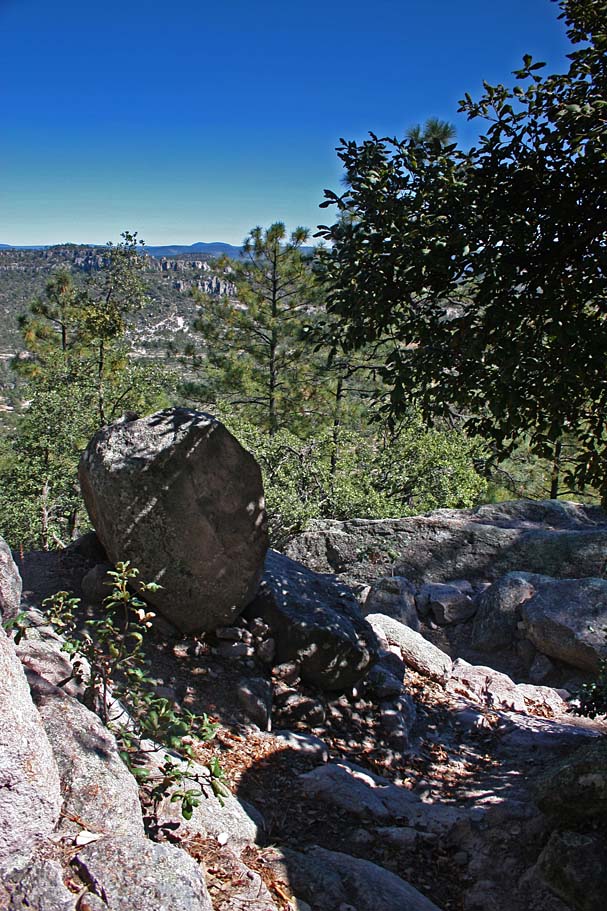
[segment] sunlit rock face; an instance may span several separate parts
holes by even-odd
[[[142,419],[128,417],[98,431],[83,454],[79,473],[83,496],[93,525],[112,562],[128,560],[140,570],[141,579],[162,585],[158,592],[146,594],[146,599],[183,632],[196,633],[214,629],[234,619],[254,597],[263,569],[267,538],[263,491],[260,469],[252,455],[248,453],[219,421],[207,414],[182,408],[171,408]]]

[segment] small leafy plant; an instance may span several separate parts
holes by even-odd
[[[11,636],[15,644],[18,645],[22,639],[27,637],[27,631],[31,625],[26,611],[21,611],[13,617],[7,619],[2,622],[2,626],[7,635]]]
[[[227,794],[222,770],[215,759],[208,767],[210,781],[202,781],[192,768],[193,740],[211,741],[219,726],[211,722],[206,714],[198,716],[186,710],[176,709],[168,699],[158,696],[147,668],[143,645],[154,616],[145,603],[132,589],[138,584],[139,594],[156,591],[161,587],[154,583],[145,583],[138,579],[139,571],[127,561],[117,563],[115,571],[107,573],[112,577],[110,594],[104,600],[104,612],[102,618],[85,620],[80,629],[77,619],[80,600],[63,590],[42,602],[49,620],[65,640],[62,649],[70,656],[73,672],[62,684],[74,679],[84,687],[84,703],[97,714],[116,736],[122,758],[145,792],[156,814],[160,801],[170,794],[170,802],[180,802],[182,815],[188,820],[204,794],[206,783],[220,799]],[[157,775],[150,776],[145,755],[162,749],[160,744],[181,754],[186,761],[166,755]]]

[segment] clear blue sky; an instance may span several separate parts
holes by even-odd
[[[136,230],[150,244],[222,240],[239,244],[252,226],[279,220],[312,228],[330,216],[318,207],[324,187],[339,189],[340,166],[334,150],[340,137],[362,139],[368,131],[401,136],[406,128],[433,115],[455,123],[461,144],[471,144],[477,130],[455,111],[464,91],[479,96],[483,80],[508,83],[524,52],[547,61],[550,71],[563,71],[568,48],[557,5],[547,0],[310,0],[306,3],[182,0],[134,4],[124,0],[0,0],[0,242],[41,244],[67,241],[104,243],[125,229]]]

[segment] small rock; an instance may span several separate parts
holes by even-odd
[[[273,667],[272,672],[272,676],[276,679],[282,681],[286,684],[293,685],[300,681],[300,669],[298,663],[293,661],[282,663]]]
[[[415,828],[408,826],[385,826],[377,828],[376,833],[378,837],[392,846],[400,848],[406,848],[413,847],[417,842],[420,834]]]
[[[402,680],[392,674],[384,665],[377,663],[369,672],[365,679],[365,683],[373,692],[378,697],[383,699],[400,695],[402,688]]]
[[[272,706],[272,685],[267,679],[260,678],[244,679],[239,683],[237,692],[239,701],[249,718],[257,724],[263,730],[269,729]]]
[[[111,564],[104,562],[96,565],[86,573],[82,579],[81,585],[83,598],[86,603],[93,605],[101,605],[110,594],[114,580],[108,573],[115,569]]]
[[[314,735],[295,732],[287,730],[282,730],[274,732],[274,740],[278,745],[300,753],[303,755],[312,757],[322,762],[327,762],[329,758],[329,749],[324,741]]]
[[[365,615],[379,613],[389,616],[415,630],[419,630],[420,626],[416,605],[415,588],[407,579],[401,576],[391,576],[381,579],[372,586],[364,604],[363,612]]]
[[[254,649],[244,642],[230,641],[221,641],[214,651],[218,656],[228,658],[249,658],[254,656]]]
[[[270,634],[270,627],[259,617],[254,617],[248,621],[248,626],[251,633],[255,638],[264,639]]]
[[[301,696],[300,694],[295,693],[288,696],[280,708],[280,717],[282,723],[290,723],[305,722],[312,727],[323,722],[326,715],[325,709],[322,703],[310,697]]]
[[[221,627],[216,630],[216,635],[218,639],[236,642],[245,642],[246,644],[250,644],[252,640],[252,634],[246,629],[239,627]]]
[[[467,592],[451,584],[443,583],[429,583],[421,587],[417,600],[418,605],[422,605],[422,610],[426,613],[431,612],[438,625],[445,625],[469,619],[476,611],[476,606]]]
[[[416,710],[414,702],[408,694],[402,692],[399,699],[384,702],[380,704],[381,725],[387,742],[390,746],[403,752],[410,747],[410,733],[416,719]]]
[[[270,638],[260,642],[256,648],[256,654],[259,660],[265,664],[271,664],[275,658],[276,650],[276,644],[274,638]]]

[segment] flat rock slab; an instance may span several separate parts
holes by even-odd
[[[290,850],[276,851],[269,855],[271,865],[278,875],[287,880],[292,891],[315,908],[336,911],[340,909],[355,909],[359,911],[441,911],[438,907],[407,882],[389,871],[369,861],[318,847],[314,847],[304,853]]]
[[[418,795],[360,767],[348,762],[332,762],[299,776],[304,792],[309,797],[331,804],[356,816],[383,825],[403,820],[407,825],[438,833],[448,832],[458,821],[471,818],[469,810],[438,803],[434,804],[423,802]]]
[[[270,627],[276,646],[275,663],[295,661],[299,664],[301,677],[306,682],[327,690],[343,690],[355,684],[362,676],[377,655],[377,641],[373,630],[363,617],[357,601],[350,589],[332,577],[315,573],[298,563],[274,551],[269,551],[266,559],[264,575],[255,599],[247,609],[246,616],[251,619],[259,617]]]
[[[551,719],[510,712],[498,712],[500,741],[499,745],[500,751],[504,749],[509,753],[516,754],[522,750],[542,751],[547,750],[561,751],[566,748],[573,749],[607,735],[607,726],[603,723],[582,718],[576,719]]]
[[[59,819],[62,802],[58,767],[42,721],[32,701],[28,684],[22,667],[4,630],[0,627],[0,873],[11,869],[33,855],[39,843],[53,831]]]
[[[368,614],[366,619],[378,636],[383,637],[389,644],[397,646],[400,650],[403,662],[407,665],[423,675],[444,683],[448,680],[451,674],[452,662],[451,658],[413,629],[393,619],[382,614]]]
[[[447,686],[448,691],[494,709],[532,714],[536,712],[560,716],[568,712],[569,706],[556,690],[548,687],[525,684],[515,684],[510,677],[487,666],[472,665],[462,659],[458,659],[453,663],[452,674]]]
[[[168,844],[156,844],[142,837],[103,838],[86,847],[76,855],[72,863],[82,878],[106,904],[108,911],[188,911],[213,911],[201,868],[185,851]]]
[[[261,577],[267,544],[263,489],[259,466],[222,424],[210,415],[175,407],[138,420],[124,420],[100,430],[90,442],[81,459],[79,474],[83,497],[98,536],[112,563],[128,560],[140,570],[142,580],[158,582],[163,589],[145,596],[170,621],[186,633],[209,631],[230,623],[253,598]]]

